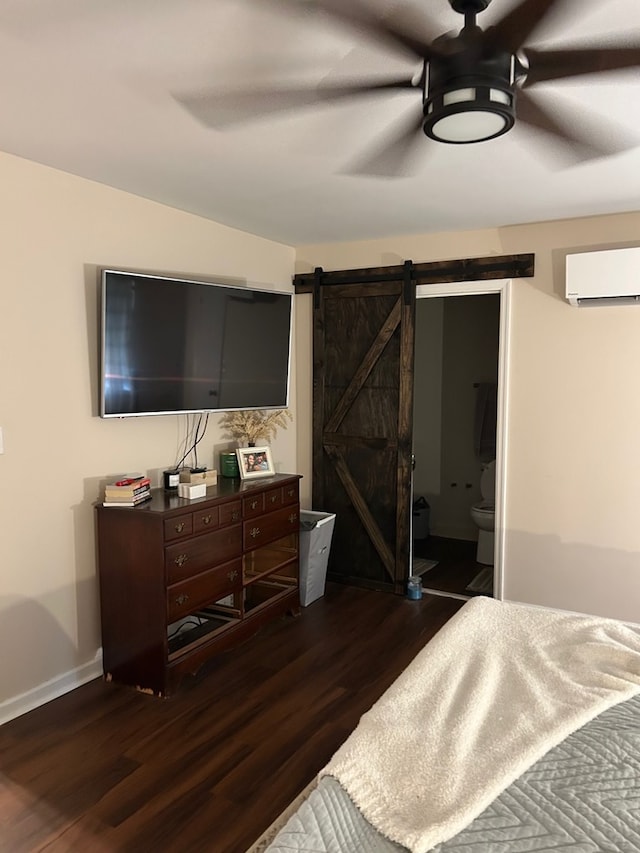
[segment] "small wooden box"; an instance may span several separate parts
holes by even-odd
[[[182,484],[198,485],[203,484],[207,487],[212,486],[217,484],[217,471],[214,469],[207,469],[206,471],[196,472],[192,472],[190,469],[186,468],[180,471],[180,475],[179,482]]]

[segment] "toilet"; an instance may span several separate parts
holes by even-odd
[[[479,529],[476,561],[482,565],[494,565],[495,498],[495,460],[485,465],[480,480],[480,489],[482,500],[471,507],[471,517]]]

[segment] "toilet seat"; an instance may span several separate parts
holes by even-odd
[[[495,505],[494,501],[484,500],[479,502],[472,507],[476,512],[483,513],[489,515],[495,513]]]

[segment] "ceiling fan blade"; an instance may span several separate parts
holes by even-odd
[[[221,129],[279,112],[321,104],[330,103],[353,97],[412,89],[416,88],[412,79],[401,78],[388,81],[299,87],[269,89],[231,90],[220,92],[185,95],[174,95],[174,98],[205,126]]]
[[[613,155],[637,146],[640,140],[633,138],[619,128],[612,128],[609,123],[604,130],[601,124],[587,121],[583,114],[573,110],[568,102],[563,99],[561,107],[554,109],[548,104],[542,106],[539,99],[523,91],[519,91],[517,96],[516,111],[516,125],[524,123],[534,129],[543,132],[554,144],[558,153],[576,163]]]
[[[430,21],[422,9],[419,17],[415,13],[415,9],[405,2],[399,7],[397,3],[389,14],[379,14],[359,0],[314,0],[310,3],[304,4],[297,0],[265,0],[272,6],[299,14],[305,5],[320,10],[335,20],[371,37],[377,41],[390,42],[396,46],[422,59],[429,59],[434,53],[431,43],[439,34],[437,25]]]
[[[402,122],[399,128],[390,134],[385,134],[383,140],[378,140],[377,144],[362,155],[353,163],[342,171],[346,174],[394,178],[412,175],[412,165],[419,148],[428,144],[428,140],[422,130],[424,119],[421,107],[417,112],[412,111],[409,119]]]
[[[482,40],[487,53],[492,53],[498,50],[504,50],[510,53],[514,53],[523,46],[535,30],[555,7],[565,0],[521,0],[521,2],[510,11],[496,24],[487,29]]]
[[[529,67],[523,86],[528,87],[541,82],[610,71],[630,70],[640,67],[640,45],[630,46],[619,46],[584,48],[571,48],[551,50],[541,50],[526,48],[524,51]]]

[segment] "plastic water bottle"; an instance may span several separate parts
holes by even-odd
[[[420,576],[411,576],[408,578],[407,593],[407,598],[414,600],[422,599],[422,582]]]

